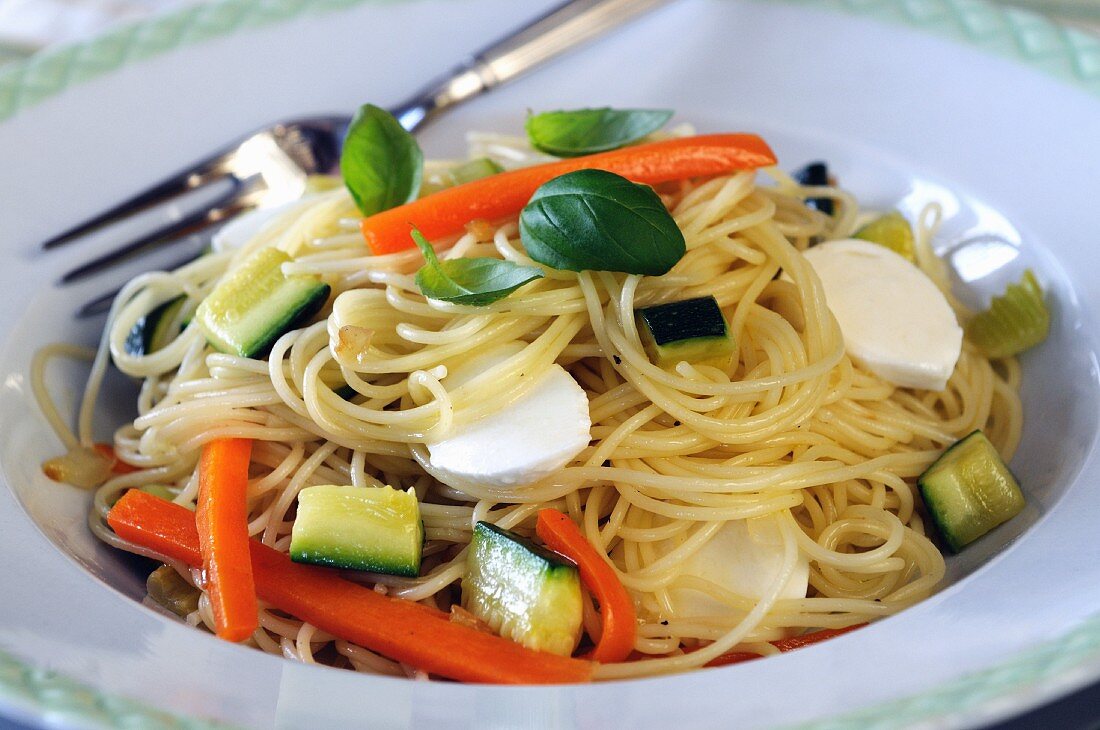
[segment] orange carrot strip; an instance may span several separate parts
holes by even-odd
[[[717,175],[776,164],[775,154],[762,139],[753,134],[717,134],[664,140],[505,172],[439,191],[420,199],[365,218],[360,227],[371,251],[376,255],[396,252],[413,247],[410,231],[414,226],[430,240],[461,232],[466,224],[476,219],[496,220],[519,213],[542,184],[565,173],[581,169],[599,169],[613,172],[638,183],[653,185],[665,182]]]
[[[704,665],[707,667],[714,667],[730,665],[763,658],[763,655],[749,652],[728,652],[717,657]]]
[[[511,641],[448,620],[448,615],[425,605],[383,595],[340,577],[330,569],[294,563],[284,554],[253,540],[249,544],[257,594],[266,602],[333,635],[441,677],[470,682],[525,684],[558,684],[590,681],[594,666],[592,662],[531,650]],[[203,564],[194,515],[185,508],[138,490],[128,490],[110,512],[107,521],[119,537],[193,566]]]
[[[839,629],[825,629],[810,633],[769,642],[783,653],[821,642],[866,626],[866,622]],[[705,666],[710,667],[723,666],[761,658],[762,655],[746,652],[728,652],[708,662]]]
[[[105,443],[96,443],[93,448],[100,454],[112,462],[112,466],[111,470],[113,474],[119,475],[132,473],[140,469],[118,459],[117,455],[112,445]]]
[[[595,648],[589,656],[593,660],[606,663],[625,661],[634,648],[637,625],[634,604],[615,572],[605,559],[588,541],[568,516],[555,509],[543,509],[538,512],[536,532],[545,544],[577,564],[582,581],[597,599],[602,620],[602,632]]]
[[[825,629],[810,633],[770,642],[782,652],[791,651],[845,634],[868,625],[865,623],[862,623],[839,629]]]
[[[250,439],[218,439],[204,445],[199,466],[199,491],[195,516],[207,585],[217,636],[228,641],[239,642],[249,638],[258,626],[258,608],[248,546],[246,490],[252,443]]]

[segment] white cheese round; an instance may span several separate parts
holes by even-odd
[[[444,439],[426,444],[433,473],[443,481],[458,488],[469,482],[501,488],[530,484],[550,475],[570,462],[589,444],[591,423],[587,395],[567,371],[556,363],[542,374],[534,386],[522,397],[476,421],[456,427]],[[456,388],[523,349],[523,343],[516,342],[507,344],[455,368],[443,384],[450,389]]]
[[[843,239],[823,243],[806,251],[805,256],[822,282],[827,303],[839,324],[848,354],[862,366],[887,381],[900,386],[943,391],[960,355],[963,333],[954,313],[943,294],[920,269],[903,257],[881,245],[857,239]]]
[[[683,563],[680,574],[702,578],[744,598],[760,600],[771,587],[783,566],[784,548],[781,531],[774,515],[746,520],[736,520],[724,524],[708,542]],[[730,607],[707,594],[693,589],[674,587],[668,593],[677,616],[704,616],[721,615],[730,612]],[[809,562],[807,556],[799,552],[794,572],[781,590],[780,598],[789,599],[805,598],[809,583]],[[682,537],[672,544],[682,544]]]

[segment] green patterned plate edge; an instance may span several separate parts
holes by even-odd
[[[129,25],[84,42],[67,45],[0,67],[0,123],[68,88],[141,60],[239,31],[368,3],[402,2],[408,0],[219,0]],[[990,719],[1027,704],[1020,695],[1032,695],[1037,699],[1070,690],[1100,673],[1100,619],[1097,615],[1065,635],[1020,654],[997,666],[967,675],[935,689],[833,718],[793,726],[799,730],[882,730],[923,725],[955,725],[967,719]],[[1100,39],[1065,27],[1030,11],[993,6],[986,0],[783,0],[794,4],[821,7],[904,25],[961,42],[1015,60],[1100,96]],[[132,700],[109,695],[52,671],[36,668],[0,650],[0,705],[55,725],[92,728],[153,727],[186,730],[202,730],[229,727],[209,720],[173,715]]]

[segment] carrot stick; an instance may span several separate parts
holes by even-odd
[[[576,563],[583,582],[598,600],[602,621],[602,632],[595,648],[589,656],[593,660],[606,663],[625,661],[633,649],[637,627],[634,603],[608,561],[588,541],[568,516],[555,509],[543,509],[538,512],[536,532],[547,546]]]
[[[866,626],[866,622],[839,629],[827,629],[769,642],[783,653],[821,642]],[[710,667],[723,666],[761,658],[762,655],[749,652],[728,652],[708,662],[705,666]]]
[[[333,635],[428,672],[451,679],[481,683],[552,684],[589,682],[594,666],[591,662],[532,650],[498,636],[485,633],[449,620],[445,613],[421,604],[382,595],[371,589],[342,578],[330,569],[294,563],[284,554],[253,540],[249,544],[257,594],[266,602]],[[109,512],[108,523],[121,538],[193,566],[203,564],[194,515],[185,508],[138,490],[129,490]]]
[[[360,227],[371,251],[376,255],[396,252],[413,247],[410,231],[414,226],[429,239],[460,233],[466,224],[476,219],[493,221],[518,213],[542,184],[565,173],[581,169],[599,169],[613,172],[638,183],[653,185],[671,181],[723,174],[775,164],[775,155],[762,139],[753,134],[722,134],[670,139],[505,172],[446,189],[417,200],[365,218]]]
[[[252,443],[250,439],[216,439],[203,448],[199,466],[199,492],[195,516],[207,585],[217,636],[228,641],[239,642],[251,636],[258,626],[258,608],[248,548],[246,491]]]
[[[785,652],[794,650],[836,637],[866,626],[866,622],[839,629],[825,629],[810,633],[778,640],[770,642],[781,651]]]

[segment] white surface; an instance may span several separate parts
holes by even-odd
[[[826,300],[840,327],[848,354],[859,363],[888,382],[904,387],[943,391],[961,352],[963,332],[946,298],[923,272],[899,254],[876,243],[854,239],[841,239],[818,245],[806,252],[806,257],[821,280]]]
[[[525,394],[496,411],[474,421],[456,426],[444,439],[427,443],[431,465],[437,478],[447,484],[460,488],[465,484],[476,483],[501,488],[529,485],[557,471],[574,459],[589,444],[591,424],[588,400],[585,392],[565,369],[556,364],[551,366]],[[441,384],[452,391],[522,351],[525,345],[517,341],[503,345],[476,358],[444,379]]]
[[[1100,607],[1100,561],[1096,560],[1096,515],[1100,513],[1096,344],[1100,261],[1093,226],[1100,141],[1100,104],[1084,93],[1006,60],[897,26],[784,4],[685,0],[616,36],[457,111],[420,136],[431,157],[460,153],[465,128],[520,130],[525,110],[605,104],[672,107],[704,131],[757,130],[770,140],[787,170],[822,156],[867,204],[883,209],[931,195],[948,198],[944,242],[991,222],[1015,231],[1053,291],[1054,323],[1050,341],[1024,358],[1026,421],[1023,447],[1012,465],[1030,499],[1026,513],[949,561],[949,585],[929,600],[895,617],[826,644],[760,662],[665,678],[577,688],[490,688],[372,678],[290,662],[219,642],[138,605],[142,580],[129,559],[98,545],[85,529],[86,494],[45,481],[37,465],[59,448],[31,401],[26,374],[33,349],[58,338],[93,342],[99,326],[71,321],[69,312],[120,273],[64,290],[53,284],[76,252],[38,253],[37,242],[262,123],[298,113],[350,109],[365,100],[388,103],[548,2],[422,0],[372,4],[205,42],[78,86],[0,125],[0,246],[7,303],[0,311],[0,463],[7,486],[0,489],[0,557],[5,600],[0,601],[0,645],[27,660],[175,711],[214,717],[252,727],[522,727],[760,727],[827,716],[927,690],[1065,632]],[[108,398],[117,419],[128,415],[133,388],[116,382]],[[71,402],[83,370],[74,366],[50,377]],[[78,249],[88,256],[104,241]]]

